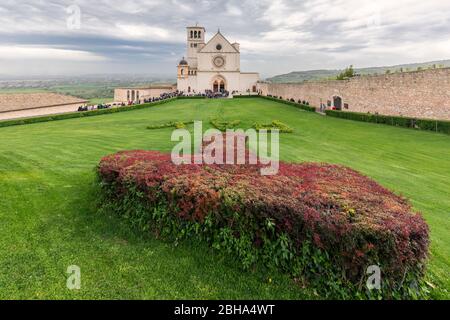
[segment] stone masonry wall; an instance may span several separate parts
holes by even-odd
[[[333,106],[333,97],[342,97],[342,110],[345,111],[379,113],[379,114],[407,116],[411,117],[450,120],[450,68],[435,69],[413,72],[374,76],[363,76],[341,81],[327,81],[307,82],[295,84],[281,84],[259,83],[258,86],[263,95],[280,96],[284,99],[306,100],[313,106],[320,107],[322,102],[326,106],[330,101]]]

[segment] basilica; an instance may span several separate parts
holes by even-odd
[[[259,74],[254,72],[241,72],[240,67],[240,47],[238,43],[231,43],[221,34],[220,30],[205,44],[205,28],[200,26],[194,26],[192,27],[187,27],[187,55],[178,63],[177,82],[177,90],[187,95],[208,92],[221,92],[225,91],[232,92],[256,92],[257,88],[256,85],[259,80]]]
[[[240,67],[240,47],[238,43],[231,43],[221,34],[220,30],[205,44],[205,28],[200,26],[195,26],[191,27],[187,27],[187,49],[186,56],[178,63],[177,84],[156,85],[152,85],[140,87],[126,87],[116,88],[114,92],[114,101],[122,103],[139,103],[151,99],[158,98],[164,94],[177,92],[186,95],[195,95],[209,93],[227,92],[231,93],[230,97],[236,93],[253,93],[257,92],[257,83],[260,79],[258,73],[252,72],[241,72]]]

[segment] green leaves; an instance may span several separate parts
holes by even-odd
[[[169,128],[183,129],[187,126],[186,125],[194,123],[194,121],[190,120],[188,121],[171,121],[171,122],[155,124],[147,126],[147,129],[152,130],[156,129]]]
[[[240,120],[232,120],[228,121],[215,119],[211,119],[213,120],[210,120],[211,125],[215,127],[217,129],[224,132],[228,129],[234,129],[238,127],[241,122]]]
[[[263,130],[271,131],[272,130],[279,130],[280,133],[292,133],[293,129],[286,124],[278,120],[273,120],[270,124],[265,124],[255,123],[253,126],[254,129],[258,131]]]

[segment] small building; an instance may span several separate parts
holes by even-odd
[[[168,85],[152,85],[144,87],[132,87],[116,88],[114,92],[114,102],[118,103],[128,103],[132,102],[135,103],[142,102],[149,99],[155,98],[159,98],[163,94],[171,93],[176,91],[176,85],[166,84]]]

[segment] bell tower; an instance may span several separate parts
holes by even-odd
[[[177,75],[178,79],[187,79],[189,74],[189,66],[187,61],[184,58],[179,62],[178,67],[178,71]]]
[[[192,27],[187,27],[187,62],[191,68],[196,69],[197,67],[197,53],[200,49],[205,43],[204,38],[205,40],[205,28],[197,25]]]

